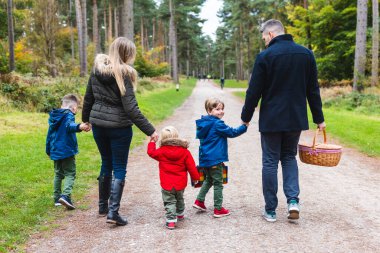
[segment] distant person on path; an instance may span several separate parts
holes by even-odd
[[[148,155],[159,162],[159,169],[162,197],[166,212],[166,227],[169,229],[174,229],[176,225],[177,220],[184,220],[184,215],[185,205],[183,196],[187,183],[187,175],[188,171],[193,181],[199,181],[199,175],[193,158],[188,149],[189,142],[179,138],[178,130],[171,126],[168,126],[161,130],[160,139],[160,146],[157,150],[155,140],[149,142],[147,151]]]
[[[75,123],[75,114],[77,111],[79,100],[74,94],[69,94],[63,97],[61,108],[52,110],[49,114],[49,126],[46,141],[46,153],[54,163],[54,202],[56,206],[64,205],[67,209],[72,210],[76,208],[72,202],[71,195],[73,188],[76,175],[76,170],[75,155],[78,154],[78,145],[76,136],[76,132],[87,131],[91,131],[91,127],[89,124],[79,123],[81,124]],[[63,192],[61,189],[63,179],[65,179]]]
[[[205,179],[193,206],[193,207],[202,211],[206,211],[205,200],[206,195],[211,187],[214,186],[214,216],[216,218],[230,215],[230,212],[222,206],[223,202],[223,172],[224,162],[228,161],[228,147],[227,138],[235,138],[246,132],[248,124],[242,125],[236,128],[229,127],[221,120],[224,115],[224,104],[220,99],[214,98],[210,98],[205,101],[205,108],[208,115],[200,117],[201,119],[196,120],[196,138],[200,139],[199,156],[199,166],[204,168]]]
[[[313,52],[293,42],[292,36],[284,33],[284,27],[280,21],[272,19],[265,22],[261,27],[262,37],[267,48],[257,56],[247,91],[244,105],[241,115],[242,122],[250,122],[256,107],[261,98],[259,121],[259,130],[261,134],[262,158],[262,175],[263,193],[265,201],[265,209],[262,216],[269,222],[276,222],[276,209],[278,205],[277,193],[278,189],[277,173],[279,160],[281,161],[283,178],[283,188],[287,199],[288,209],[288,219],[293,220],[299,219],[299,188],[298,167],[296,157],[298,144],[301,132],[308,129],[307,106],[307,100],[311,110],[314,123],[318,125],[318,129],[325,129],[325,125],[319,88],[317,78],[317,68]]]
[[[223,91],[224,85],[225,80],[224,77],[221,77],[220,82],[221,88]]]
[[[89,79],[85,96],[82,117],[82,121],[91,123],[93,130],[93,135],[102,159],[100,174],[98,178],[99,190],[99,215],[103,216],[107,215],[107,223],[119,225],[127,225],[127,219],[119,215],[120,202],[122,197],[125,181],[129,151],[132,138],[132,125],[135,124],[141,131],[154,140],[157,140],[158,136],[153,126],[144,116],[139,109],[134,92],[134,88],[137,82],[137,71],[129,64],[133,64],[136,54],[136,48],[133,42],[123,37],[119,37],[112,42],[109,49],[109,55],[99,54],[95,57],[94,68]]]

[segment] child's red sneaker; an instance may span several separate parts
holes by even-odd
[[[226,209],[222,207],[220,210],[219,210],[215,208],[214,210],[214,214],[213,216],[217,218],[218,218],[230,215],[230,214],[229,210]]]
[[[204,203],[205,202],[200,201],[196,199],[194,205],[193,203],[193,207],[202,211],[206,211],[207,209]]]
[[[175,229],[175,227],[176,223],[174,222],[166,222],[166,228],[170,229],[171,230]]]
[[[183,215],[177,215],[177,220],[180,221],[181,221],[185,219],[185,216]]]

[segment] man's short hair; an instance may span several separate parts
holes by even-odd
[[[79,101],[78,97],[73,94],[69,94],[65,95],[62,99],[62,107],[65,108],[73,108],[73,107],[78,105]]]
[[[271,20],[268,20],[261,25],[260,31],[261,33],[266,32],[272,32],[276,34],[277,35],[284,34],[285,32],[283,24],[278,20],[273,19],[269,19]]]

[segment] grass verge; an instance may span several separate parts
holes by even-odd
[[[355,148],[364,153],[370,156],[380,157],[380,116],[360,113],[353,111],[344,110],[337,107],[330,107],[328,108],[324,107],[323,110],[327,127],[327,132],[338,139],[345,146]],[[245,96],[245,92],[234,92],[233,94],[244,100]],[[314,124],[311,120],[312,118],[309,112],[310,127],[312,128]]]
[[[228,79],[226,80],[225,81],[225,86],[223,87],[228,88],[248,88],[248,81],[246,80],[241,81],[237,81],[232,79]]]
[[[41,113],[31,113],[13,112],[0,114],[0,174],[0,215],[4,218],[0,219],[0,252],[7,252],[13,250],[20,250],[30,234],[55,227],[54,220],[68,213],[62,208],[54,208],[52,197],[53,185],[53,163],[45,153],[45,143],[48,115]],[[84,198],[89,190],[96,185],[96,178],[99,172],[100,164],[100,157],[91,133],[77,133],[80,154],[76,155],[77,173],[73,194],[73,199],[78,209],[85,209],[89,207]],[[177,107],[181,105],[191,93],[195,85],[195,79],[182,80],[180,91],[176,92],[175,87],[137,94],[137,98],[140,108],[145,115],[153,124],[157,124],[164,119],[172,114]],[[141,131],[134,127],[134,136],[132,142],[132,148],[142,143],[146,137]],[[80,113],[78,113],[76,122],[80,122]]]

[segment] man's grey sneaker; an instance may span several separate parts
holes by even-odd
[[[268,211],[268,213],[265,209],[263,212],[263,217],[266,221],[271,222],[275,222],[276,220],[276,212],[274,211]]]
[[[290,200],[290,202],[288,204],[288,219],[292,220],[296,220],[299,219],[299,215],[300,209],[298,202],[295,200]]]
[[[75,207],[72,202],[70,198],[71,197],[69,197],[65,195],[61,195],[60,199],[58,200],[59,202],[60,203],[65,206],[68,210],[74,210],[75,208]]]

